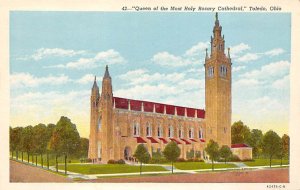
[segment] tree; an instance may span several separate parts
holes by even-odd
[[[80,138],[80,147],[79,156],[82,158],[87,158],[88,154],[89,140],[90,139],[84,138]]]
[[[281,139],[281,151],[280,156],[281,160],[281,164],[282,166],[282,161],[283,157],[289,158],[289,145],[290,139],[288,135],[286,134],[284,134]]]
[[[22,133],[23,129],[22,127],[18,127],[12,128],[10,126],[10,151],[16,151],[16,157],[18,160],[18,150],[19,152],[22,148]]]
[[[226,164],[226,160],[228,160],[232,155],[231,149],[226,145],[223,145],[220,149],[219,151],[220,157],[224,159],[225,160],[225,164]]]
[[[241,121],[236,121],[238,122],[233,123],[231,131],[232,143],[232,144],[241,143],[248,143],[248,141],[250,137],[250,130],[248,126],[246,125]]]
[[[50,141],[49,146],[50,150],[56,154],[56,159],[55,157],[56,163],[56,169],[58,172],[58,168],[57,157],[61,155],[65,155],[65,163],[66,163],[67,156],[66,155],[76,155],[78,152],[80,145],[80,137],[75,124],[73,124],[69,118],[62,116],[58,122],[57,122],[56,126],[53,131]]]
[[[263,134],[261,130],[257,129],[252,129],[250,135],[250,137],[248,141],[248,146],[249,144],[252,148],[253,152],[253,156],[257,158],[262,152],[262,146]]]
[[[33,136],[34,148],[34,152],[41,155],[41,164],[43,168],[43,153],[45,153],[47,149],[47,145],[49,141],[49,138],[47,128],[45,124],[41,124],[41,123],[33,127]]]
[[[176,143],[172,141],[168,143],[165,148],[163,152],[164,157],[169,161],[171,161],[172,165],[172,175],[173,173],[173,163],[177,160],[180,155],[180,149]]]
[[[72,155],[76,154],[79,149],[80,145],[80,137],[75,124],[72,123],[71,120],[66,117],[62,116],[58,122],[57,122],[56,126],[53,131],[50,141],[50,149],[59,155],[64,154]]]
[[[210,159],[211,159],[212,163],[212,170],[214,170],[214,160],[217,160],[219,157],[219,147],[218,143],[212,140],[210,140],[205,149],[206,153],[208,154]]]
[[[142,163],[148,163],[150,160],[150,155],[147,150],[143,144],[139,144],[137,147],[133,156],[137,158],[140,163],[140,176],[142,173]]]
[[[26,152],[27,152],[27,159],[28,159],[27,161],[29,162],[29,157],[30,153],[32,153],[34,149],[33,135],[33,128],[32,126],[28,126],[24,128],[22,134],[22,150]]]
[[[263,139],[263,150],[266,155],[269,156],[270,164],[270,168],[271,166],[272,158],[277,155],[279,154],[281,147],[281,139],[276,132],[270,130],[264,134]]]

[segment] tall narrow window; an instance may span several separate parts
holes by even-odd
[[[202,128],[200,128],[199,133],[199,138],[202,139],[203,139],[203,133]]]
[[[173,128],[172,126],[169,126],[168,131],[168,137],[172,138],[174,133]]]
[[[138,123],[134,122],[133,127],[133,136],[139,136],[139,127]]]
[[[146,136],[151,136],[152,130],[151,132],[151,127],[149,123],[147,123],[146,126]]]
[[[163,134],[162,128],[160,124],[158,124],[157,132],[157,136],[160,137],[162,137],[162,132]]]

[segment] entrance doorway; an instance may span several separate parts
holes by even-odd
[[[130,147],[126,146],[124,150],[124,159],[127,160],[131,159],[132,156],[130,155],[132,154],[131,149]]]

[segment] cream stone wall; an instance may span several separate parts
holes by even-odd
[[[244,160],[251,160],[252,158],[252,148],[250,147],[242,147],[240,148],[231,148],[231,150],[234,156],[235,155],[239,157],[239,159]]]

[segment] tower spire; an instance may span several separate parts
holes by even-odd
[[[104,75],[104,79],[107,78],[111,79],[108,69],[108,65],[106,65],[105,74]]]
[[[96,79],[96,75],[95,74],[94,81],[92,89],[93,87],[93,89],[97,89],[98,87]]]
[[[216,12],[215,19],[215,25],[218,26],[219,26],[218,13],[219,12]]]

